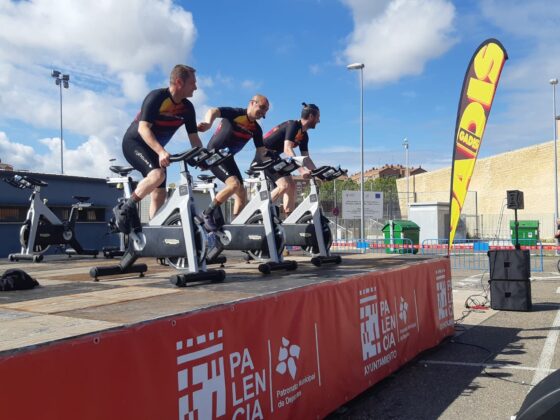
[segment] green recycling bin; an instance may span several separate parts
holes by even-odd
[[[522,246],[535,246],[539,240],[539,220],[519,220],[518,222],[519,244]],[[510,223],[511,239],[513,244],[517,243],[516,242],[515,225],[515,221],[511,220]]]
[[[391,254],[399,254],[412,253],[416,254],[418,251],[420,227],[415,223],[408,220],[393,220],[391,229],[391,221],[384,226],[382,230],[384,234],[384,243],[386,246],[386,253]],[[414,247],[411,251],[410,247],[411,242]]]

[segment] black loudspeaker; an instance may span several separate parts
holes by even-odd
[[[518,311],[532,311],[531,281],[527,280],[490,280],[490,307],[495,310]]]
[[[508,190],[507,193],[507,208],[517,210],[524,209],[524,195],[522,191],[516,190]]]
[[[530,251],[514,249],[512,250],[493,250],[488,252],[490,271],[490,280],[491,308],[497,310],[526,311],[532,311],[531,285],[530,280]]]
[[[490,272],[490,280],[521,280],[528,281],[530,277],[530,254],[529,250],[521,250],[514,249],[510,250],[494,250],[488,251]]]
[[[547,420],[555,420],[560,419],[560,371],[557,370],[546,377],[537,384],[527,395],[516,417],[516,420],[530,420],[534,419]]]

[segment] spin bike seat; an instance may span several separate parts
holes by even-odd
[[[73,198],[77,200],[79,202],[84,202],[88,201],[90,197],[86,196],[73,196]]]
[[[113,172],[121,176],[128,176],[128,174],[134,170],[134,168],[129,166],[110,166],[109,170],[110,169]]]
[[[200,174],[202,175],[198,175],[197,178],[206,183],[210,183],[213,182],[216,177],[217,176],[210,175]]]

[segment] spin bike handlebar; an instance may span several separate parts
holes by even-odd
[[[264,171],[262,170],[268,169],[272,171],[284,175],[288,175],[300,166],[290,157],[284,158],[278,157],[261,162],[252,165],[249,172]]]
[[[207,149],[197,146],[183,152],[176,154],[171,155],[169,160],[173,163],[174,162],[188,161],[194,158],[204,152]]]
[[[33,177],[26,175],[14,175],[9,178],[2,178],[5,182],[16,188],[23,189],[32,189],[36,187],[41,187],[48,186],[48,183]]]
[[[316,169],[311,172],[311,176],[320,179],[324,181],[330,181],[347,174],[347,170],[344,170],[339,167],[337,168],[330,166],[323,166]]]
[[[199,154],[195,156],[188,162],[191,166],[198,167],[203,170],[206,170],[219,165],[232,155],[231,154],[228,147],[223,149],[213,149],[209,150],[205,149]]]

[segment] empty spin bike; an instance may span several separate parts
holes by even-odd
[[[90,198],[83,196],[73,196],[78,202],[72,205],[68,220],[62,220],[49,209],[40,194],[41,188],[48,186],[46,182],[27,175],[15,175],[3,180],[18,189],[31,189],[32,192],[29,199],[31,203],[25,220],[20,230],[20,238],[21,249],[20,253],[8,254],[9,261],[30,260],[37,262],[42,261],[43,255],[52,244],[67,247],[65,251],[68,256],[75,254],[97,257],[99,250],[83,249],[76,238],[75,226],[79,211],[92,205],[86,201]]]
[[[311,261],[315,266],[330,263],[338,264],[342,261],[339,255],[334,256],[330,254],[330,248],[332,244],[332,233],[329,226],[329,221],[323,214],[320,206],[319,195],[319,188],[316,180],[331,181],[347,173],[347,171],[329,166],[323,166],[311,171],[310,188],[309,194],[284,221],[282,225],[285,231],[286,246],[299,246],[308,254],[312,256]],[[303,161],[298,158],[294,158],[299,163]]]

